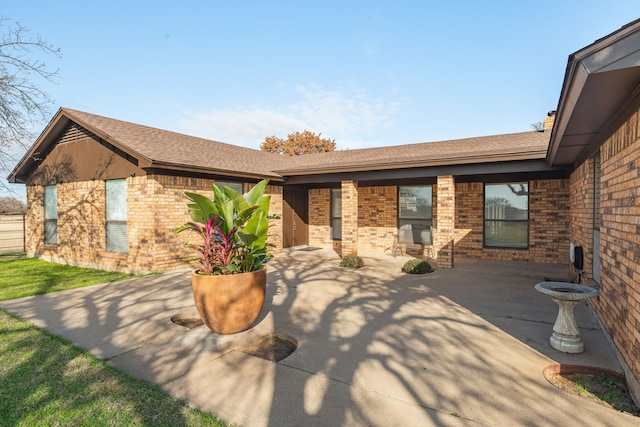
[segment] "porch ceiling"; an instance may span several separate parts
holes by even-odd
[[[630,101],[636,97],[640,82],[640,19],[570,55],[569,59],[546,160],[553,165],[576,165],[592,154],[604,140],[611,128]]]

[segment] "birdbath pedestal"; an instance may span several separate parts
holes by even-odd
[[[553,328],[553,333],[550,339],[550,344],[553,348],[562,352],[571,353],[582,353],[584,350],[584,344],[581,339],[577,325],[573,313],[574,306],[588,298],[593,297],[598,295],[598,290],[590,287],[573,283],[563,282],[543,282],[535,285],[535,289],[544,294],[551,296],[553,301],[558,305],[559,309],[558,315]]]

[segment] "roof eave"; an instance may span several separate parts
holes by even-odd
[[[100,138],[131,156],[138,161],[138,166],[142,168],[149,167],[152,163],[152,159],[149,158],[123,144],[119,141],[102,130],[88,123],[67,110],[63,108],[63,112],[69,117],[69,119],[82,126]]]
[[[63,122],[65,119],[62,113],[62,108],[60,108],[49,122],[45,128],[38,137],[35,142],[27,151],[7,177],[8,182],[13,183],[26,183],[26,171],[36,166],[37,153],[41,152],[43,148],[46,149],[52,143],[53,137],[49,136],[64,128],[68,122]]]
[[[61,106],[33,144],[14,168],[8,176],[7,180],[12,183],[26,183],[30,171],[37,166],[39,160],[38,153],[47,152],[57,137],[65,128],[71,122],[75,122],[105,141],[133,157],[138,161],[138,165],[143,168],[151,165],[151,160],[123,145],[109,135],[82,120],[74,115]]]
[[[610,125],[615,121],[623,109],[637,94],[637,89],[640,82],[640,47],[638,41],[640,37],[640,20],[636,20],[569,56],[568,61],[546,157],[549,164],[576,166],[602,143]]]
[[[418,161],[414,160],[383,163],[363,163],[359,165],[322,167],[298,169],[278,170],[277,173],[283,176],[296,176],[320,174],[342,173],[378,170],[401,169],[426,167],[443,166],[460,165],[480,163],[502,162],[526,160],[536,160],[545,159],[546,153],[546,149],[517,153],[512,153],[505,155],[477,155],[462,157],[441,157]]]
[[[269,179],[270,181],[281,182],[283,181],[283,177],[275,173],[270,174],[247,172],[249,171],[237,171],[221,169],[217,169],[208,167],[202,167],[191,165],[170,163],[172,162],[153,161],[149,166],[145,166],[143,169],[161,170],[175,172],[186,172],[204,175],[217,175],[254,180]]]

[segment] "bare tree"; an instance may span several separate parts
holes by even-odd
[[[52,102],[48,95],[38,84],[45,81],[55,82],[58,76],[58,70],[51,70],[41,58],[48,55],[52,55],[57,58],[61,57],[61,51],[44,41],[38,36],[33,37],[29,34],[29,30],[18,22],[12,23],[5,17],[0,17],[0,106],[0,172],[4,175],[10,171],[16,161],[15,154],[21,148],[26,149],[28,144],[34,139],[33,127],[46,119],[49,114],[48,108]],[[0,181],[2,185],[7,186]]]
[[[0,197],[0,214],[11,214],[22,213],[26,210],[26,206],[24,202],[15,198],[11,197]]]
[[[303,154],[325,152],[331,152],[335,150],[335,140],[321,138],[321,134],[316,134],[307,130],[301,132],[297,132],[289,134],[286,140],[273,136],[267,137],[260,147],[262,151],[277,153],[290,156]]]

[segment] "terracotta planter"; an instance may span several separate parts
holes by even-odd
[[[202,320],[213,332],[221,334],[231,334],[241,332],[249,328],[255,321],[260,313],[264,302],[266,287],[266,267],[259,271],[240,274],[211,276],[192,273],[192,287],[195,305]]]

